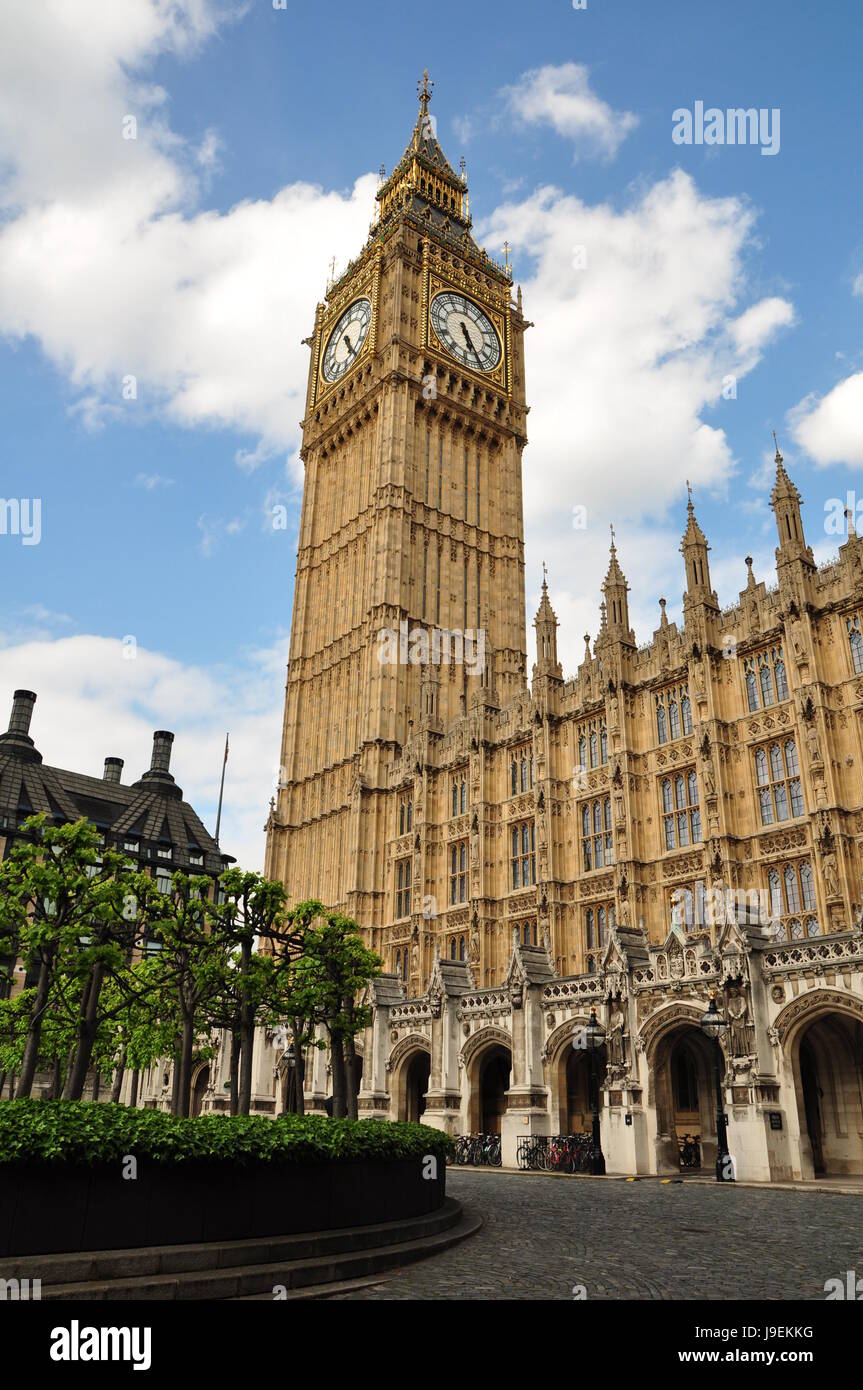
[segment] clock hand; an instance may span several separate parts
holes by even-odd
[[[473,343],[466,326],[465,322],[461,320],[461,327],[467,344],[477,359],[478,362],[481,361],[477,350]]]
[[[346,332],[343,337],[346,344],[349,352],[353,352],[353,348],[348,334]]]

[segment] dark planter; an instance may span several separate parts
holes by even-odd
[[[140,1164],[137,1179],[124,1181],[116,1167],[0,1169],[0,1256],[120,1249],[285,1235],[373,1224],[430,1213],[442,1205],[445,1194],[445,1166],[441,1161],[437,1179],[424,1179],[422,1159],[388,1162],[383,1160],[312,1165]]]

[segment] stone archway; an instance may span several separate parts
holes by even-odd
[[[206,1094],[210,1081],[210,1068],[207,1063],[200,1067],[195,1076],[192,1085],[190,1115],[195,1118],[201,1114]]]
[[[648,1062],[649,1094],[656,1116],[655,1156],[657,1173],[678,1173],[681,1168],[680,1147],[687,1135],[698,1138],[702,1170],[715,1167],[717,1148],[715,1072],[715,1047],[699,1027],[700,1011],[696,1006],[676,1005],[665,1010],[642,1031]],[[720,1068],[720,1075],[724,1077],[724,1056]]]
[[[510,1036],[502,1029],[494,1027],[484,1029],[469,1040],[462,1052],[468,1089],[468,1129],[470,1133],[501,1133],[503,1116],[506,1110],[506,1094],[511,1083],[512,1054]]]
[[[604,1103],[603,1083],[608,1057],[604,1045],[593,1058],[584,1048],[573,1047],[573,1042],[590,1021],[586,1012],[568,1019],[551,1033],[546,1045],[548,1061],[547,1074],[551,1096],[551,1115],[555,1133],[566,1134],[582,1133],[591,1131],[594,1089],[598,1091],[598,1105],[601,1113]]]
[[[425,1110],[425,1099],[429,1084],[431,1056],[430,1051],[430,1040],[422,1033],[413,1033],[402,1039],[394,1049],[389,1062],[389,1069],[393,1075],[392,1092],[393,1104],[392,1108],[398,1121],[418,1121]]]
[[[800,1136],[800,1160],[803,1177],[863,1175],[863,1004],[833,991],[820,991],[808,1001],[805,995],[781,1012],[775,1026],[793,1077]]]

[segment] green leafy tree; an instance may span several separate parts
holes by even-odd
[[[140,874],[125,856],[101,848],[98,830],[85,819],[56,826],[42,813],[23,822],[24,838],[16,842],[0,870],[0,929],[4,934],[0,951],[20,954],[38,973],[30,1008],[16,1096],[29,1096],[41,1053],[41,1038],[52,991],[62,971],[68,971],[80,984],[76,1056],[66,1084],[66,1095],[80,1098],[98,1023],[98,999],[105,973],[120,961],[120,942],[129,942],[133,932],[123,910]]]

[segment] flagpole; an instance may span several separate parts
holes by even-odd
[[[222,810],[225,776],[225,772],[228,755],[228,744],[229,734],[226,734],[226,740],[221,779],[218,807],[215,835],[215,842],[219,845],[220,826]]]

